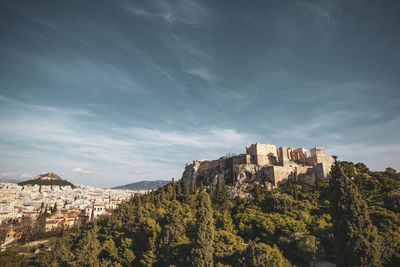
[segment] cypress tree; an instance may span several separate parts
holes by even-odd
[[[90,219],[92,222],[94,219],[94,205],[92,205],[92,207]]]
[[[176,199],[176,190],[177,189],[173,188],[172,193],[172,200],[175,201]]]
[[[162,204],[165,200],[165,194],[164,187],[161,188],[161,194],[160,192],[161,198],[161,199]]]
[[[200,184],[199,191],[200,193],[204,191],[204,186],[202,182]]]
[[[137,218],[140,220],[142,217],[143,209],[140,198],[137,205]]]
[[[185,196],[191,195],[190,194],[190,185],[191,184],[187,183],[185,185],[185,193],[184,191]]]
[[[200,192],[198,206],[196,214],[196,228],[194,244],[193,245],[191,261],[193,266],[213,266],[214,240],[214,235],[215,229],[212,210],[211,206],[211,202],[208,193],[204,192]]]
[[[331,194],[331,209],[333,224],[334,238],[336,253],[336,263],[338,267],[345,266],[383,266],[380,262],[380,254],[377,231],[372,222],[369,216],[368,207],[365,201],[359,191],[357,185],[350,180],[345,174],[340,162],[336,160],[332,168],[330,184]]]
[[[212,199],[213,193],[213,186],[214,185],[210,184],[209,189],[210,198]]]
[[[179,198],[181,196],[182,192],[182,187],[181,189],[182,183],[180,182],[179,181],[176,185],[176,194]]]
[[[195,182],[191,181],[190,184],[190,193],[192,194],[196,194],[196,186]]]
[[[217,178],[216,198],[216,202],[218,205],[218,207],[221,211],[222,210],[230,209],[232,206],[233,205],[230,199],[230,196],[226,189],[226,188],[225,184],[221,181],[219,174]]]

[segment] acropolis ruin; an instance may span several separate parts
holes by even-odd
[[[272,187],[276,187],[289,180],[305,182],[309,184],[314,184],[317,179],[325,179],[329,177],[331,166],[333,163],[333,156],[325,155],[323,147],[315,147],[310,150],[310,156],[306,148],[279,147],[278,150],[275,145],[257,143],[246,147],[246,154],[234,155],[228,155],[215,160],[194,160],[192,164],[186,166],[182,176],[182,182],[187,183],[192,181],[198,183],[211,184],[215,184],[218,176],[228,184],[240,184],[246,182],[256,181],[260,183],[267,183]]]

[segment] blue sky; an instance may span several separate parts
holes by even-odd
[[[244,153],[246,145],[257,142],[270,143],[280,146],[305,147],[324,146],[327,154],[339,155],[339,159],[366,163],[371,169],[382,170],[387,167],[400,168],[400,4],[396,1],[355,0],[337,1],[197,1],[191,0],[95,1],[0,1],[0,172],[2,177],[25,179],[52,170],[71,182],[104,187],[114,186],[141,180],[180,178],[185,164],[199,158],[213,159],[229,153]]]

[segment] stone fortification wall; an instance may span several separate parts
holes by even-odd
[[[273,170],[274,177],[272,177],[274,186],[278,186],[283,183],[287,182],[289,180],[295,180],[295,174],[294,169],[293,167],[279,166],[272,166]]]
[[[218,176],[229,184],[240,184],[246,182],[258,181],[259,183],[269,182],[275,187],[289,180],[300,181],[306,182],[310,184],[314,184],[316,178],[328,178],[333,161],[332,157],[324,154],[324,149],[320,147],[311,148],[311,156],[308,156],[308,151],[304,148],[294,149],[290,147],[281,147],[277,150],[275,145],[257,143],[246,147],[246,154],[227,156],[222,157],[217,160],[196,160],[191,164],[186,166],[185,170],[182,176],[183,183],[192,182],[210,184],[215,184]]]
[[[247,162],[245,163],[250,163],[259,165],[263,166],[265,165],[276,164],[277,152],[276,147],[275,145],[267,144],[263,144],[257,143],[246,147]]]
[[[292,151],[292,160],[300,162],[305,163],[308,157],[308,154],[307,149],[303,148],[299,148]]]
[[[278,156],[278,161],[281,166],[285,166],[285,165],[289,164],[292,159],[292,154],[293,148],[284,147],[280,147],[278,150],[277,154]]]
[[[240,154],[242,155],[234,156],[232,160],[233,165],[240,164],[246,164],[247,162],[247,158],[246,156],[248,155],[244,154]]]

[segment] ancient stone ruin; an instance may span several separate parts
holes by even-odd
[[[192,181],[196,183],[202,183],[207,185],[216,183],[218,176],[228,184],[238,185],[248,182],[258,182],[262,184],[266,184],[272,188],[277,187],[281,184],[289,180],[300,181],[313,185],[317,179],[324,179],[329,178],[330,171],[333,160],[332,156],[325,155],[323,147],[315,147],[310,150],[311,155],[309,155],[307,149],[303,148],[280,147],[277,150],[275,145],[255,143],[246,148],[246,154],[234,155],[228,155],[215,160],[194,160],[192,164],[186,166],[182,176],[182,182],[187,183]]]

